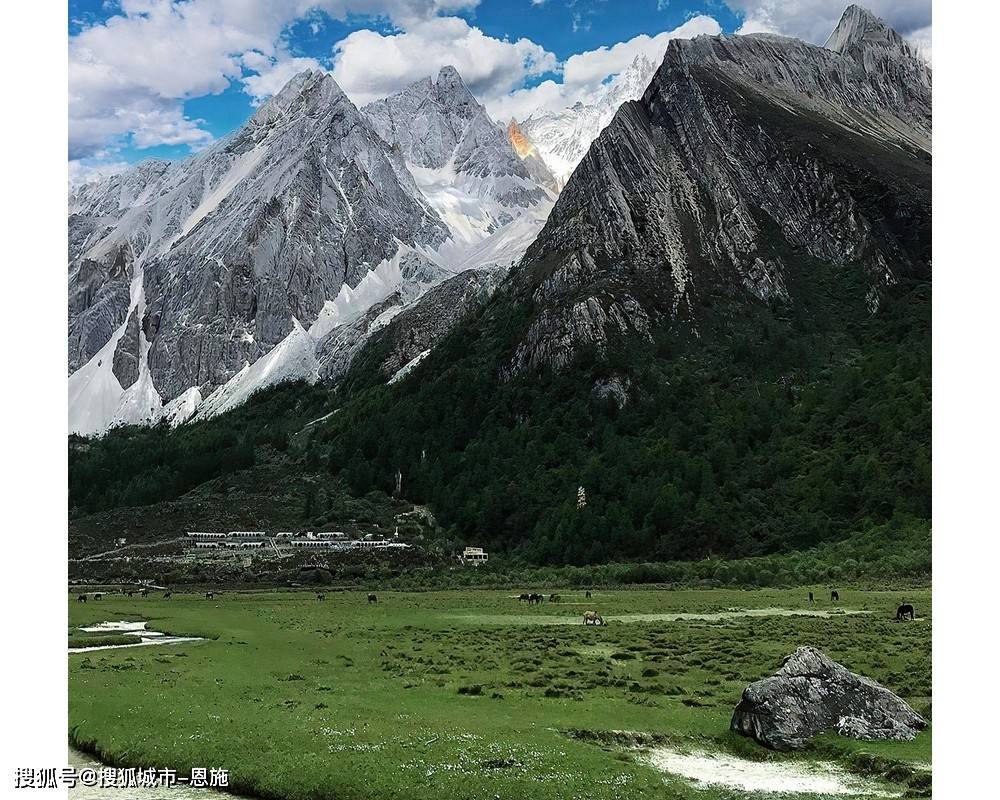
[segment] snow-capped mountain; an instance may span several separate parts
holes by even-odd
[[[503,135],[450,67],[428,80],[362,114],[327,73],[309,71],[297,75],[233,134],[183,162],[151,161],[75,191],[69,201],[69,431],[95,435],[115,425],[169,420],[171,424],[228,410],[260,388],[282,380],[319,378],[335,341],[348,345],[337,332],[378,304],[412,305],[430,288],[467,269],[510,267],[539,231],[552,205],[552,196],[530,178]],[[406,138],[393,131],[395,115],[412,113],[422,135]],[[418,86],[429,91],[422,103]]]
[[[658,65],[640,53],[630,65],[602,88],[590,102],[580,102],[559,111],[543,111],[532,115],[508,131],[512,140],[518,139],[518,151],[537,155],[555,178],[559,187],[563,186],[594,140],[609,123],[622,103],[641,97]]]
[[[365,106],[362,111],[382,138],[399,151],[425,197],[451,230],[453,240],[442,253],[452,260],[461,260],[468,246],[478,246],[502,229],[519,219],[536,233],[540,228],[536,223],[540,212],[546,216],[553,197],[543,189],[521,162],[505,135],[471,93],[453,67],[443,67],[434,80],[426,78],[389,97]]]

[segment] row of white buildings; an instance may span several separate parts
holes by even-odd
[[[411,546],[398,540],[398,532],[390,540],[369,534],[359,539],[352,539],[347,533],[339,531],[325,532],[279,532],[272,534],[265,531],[230,531],[225,533],[207,532],[188,532],[187,537],[195,548],[208,549],[248,549],[272,546],[278,549],[378,550],[406,549]]]

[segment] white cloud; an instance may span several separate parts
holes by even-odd
[[[564,83],[574,86],[594,86],[609,75],[617,73],[626,68],[638,55],[644,55],[656,62],[662,61],[668,42],[675,38],[692,38],[701,34],[716,35],[722,32],[716,19],[699,14],[675,29],[652,36],[641,34],[628,41],[571,56],[564,64]]]
[[[245,55],[252,52],[263,58],[260,72],[245,79],[246,90],[257,99],[267,94],[298,63],[283,50],[281,35],[291,21],[322,11],[336,18],[358,15],[380,16],[404,28],[446,12],[477,7],[479,0],[121,0],[120,13],[69,38],[69,149],[71,159],[89,156],[104,148],[123,145],[128,136],[137,148],[168,144],[203,145],[212,138],[197,121],[184,117],[183,100],[224,91],[232,81],[242,79]]]
[[[932,63],[932,29],[929,24],[928,26],[916,30],[909,33],[906,38],[916,47],[917,51],[928,63]]]
[[[457,17],[438,17],[416,22],[401,32],[386,35],[367,29],[353,32],[336,44],[333,75],[345,92],[359,105],[388,95],[426,76],[435,74],[442,66],[451,65],[457,69],[472,92],[483,102],[503,96],[522,84],[525,78],[554,70],[558,66],[555,56],[536,43],[524,38],[513,41],[491,37]]]
[[[629,66],[640,54],[657,63],[661,62],[670,40],[676,38],[691,38],[702,34],[717,35],[722,31],[716,19],[703,15],[692,18],[677,28],[652,36],[641,34],[628,41],[571,56],[563,66],[562,82],[547,80],[534,87],[517,90],[489,100],[486,104],[492,116],[497,119],[523,119],[536,110],[556,110],[570,106],[577,102],[588,102],[603,83]]]
[[[747,33],[766,31],[797,37],[816,44],[823,44],[835,27],[848,3],[848,0],[725,0],[726,5],[743,18],[744,24],[738,32]],[[931,0],[862,0],[861,5],[883,19],[901,34],[907,36],[919,29],[928,29],[931,24]]]
[[[251,51],[243,55],[242,62],[245,67],[253,72],[242,79],[245,91],[252,97],[255,104],[278,92],[293,76],[306,70],[324,70],[323,65],[315,59],[304,57],[294,57],[283,51],[277,56],[268,56],[256,51]]]
[[[107,161],[69,160],[68,165],[68,182],[71,187],[100,180],[128,169],[132,165],[123,161]]]

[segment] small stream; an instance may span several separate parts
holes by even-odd
[[[94,625],[79,628],[82,632],[127,635],[136,637],[136,641],[132,643],[87,646],[67,649],[70,654],[156,645],[164,645],[198,641],[202,641],[204,637],[188,637],[170,636],[161,632],[148,629],[146,621],[124,621],[104,622]]]

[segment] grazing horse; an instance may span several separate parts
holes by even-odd
[[[370,604],[378,604],[378,599],[375,593],[369,593],[367,596],[367,602]]]
[[[550,594],[549,598],[550,602],[552,602],[556,603],[560,602],[560,595],[556,594]]]
[[[605,622],[601,616],[595,611],[590,610],[583,613],[583,625],[605,625]]]
[[[130,590],[126,592],[123,592],[127,595],[126,596],[130,598],[133,597],[134,593],[134,592]]]
[[[147,589],[143,589],[140,593],[140,596],[144,598],[148,596],[149,593]]]
[[[319,601],[325,601],[325,593],[317,593],[316,598]]]
[[[167,599],[171,598],[173,592],[169,591],[165,591],[163,595],[163,599]]]
[[[836,602],[840,600],[839,592],[835,590],[834,590],[832,591],[831,592],[831,602]]]
[[[589,590],[587,590],[585,594],[585,598],[587,599],[591,599],[592,597],[591,591]]]
[[[808,594],[808,601],[811,603],[815,602],[814,601],[814,596],[813,592],[810,591]]]
[[[96,600],[102,600],[103,598],[103,593],[94,593],[93,597],[95,601]]]
[[[205,593],[205,598],[208,599],[214,599],[215,595],[214,591],[209,591]]]
[[[543,595],[536,593],[531,593],[528,598],[528,604],[539,604],[543,602]]]
[[[908,617],[911,621],[915,619],[915,614],[913,605],[908,603],[903,603],[897,608],[896,617],[897,621],[902,621]]]
[[[525,593],[521,593],[518,597],[519,602],[525,602],[529,601],[529,594]]]
[[[78,595],[78,602],[82,603],[86,603],[87,601],[87,595],[85,594],[82,594]]]

